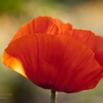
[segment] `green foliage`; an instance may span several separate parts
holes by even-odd
[[[41,3],[48,3],[52,5],[55,3],[60,3],[71,6],[76,6],[74,5],[82,2],[93,1],[93,2],[97,0],[0,0],[0,14],[6,13],[15,15],[19,15],[20,11],[21,12],[23,11],[21,9],[24,4],[27,3],[32,2],[30,1]]]
[[[46,0],[44,1],[55,3],[59,3],[66,4],[72,6],[74,6],[80,3],[88,2],[92,1],[90,2],[94,2],[98,0]],[[103,0],[100,0],[102,1],[103,1]],[[41,1],[42,1],[43,0],[41,0]]]
[[[0,14],[5,13],[15,14],[19,14],[20,12],[21,7],[23,3],[23,0],[0,0]]]

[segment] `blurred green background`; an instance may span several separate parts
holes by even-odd
[[[90,30],[94,32],[99,35],[103,35],[103,0],[0,0],[0,58],[2,55],[4,50],[14,34],[21,26],[22,25],[32,19],[40,15],[47,15],[52,17],[61,19],[64,23],[68,22],[72,24],[73,28]],[[50,91],[48,90],[43,89],[36,86],[31,82],[27,79],[9,68],[4,65],[0,62],[0,103],[49,103],[49,101]],[[84,91],[77,93],[69,94],[61,92],[58,93],[58,103],[102,103],[103,101],[103,80],[101,80],[95,89],[86,91]]]

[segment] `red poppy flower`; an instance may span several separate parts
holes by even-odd
[[[62,23],[59,19],[54,19],[50,17],[46,17],[40,16],[36,18],[35,18],[31,21],[23,25],[17,32],[9,43],[7,48],[6,48],[2,57],[2,62],[7,66],[11,68],[24,76],[30,80],[36,85],[46,89],[51,89],[57,91],[61,91],[68,92],[68,93],[91,89],[95,87],[103,76],[103,38],[99,36],[96,36],[93,32],[85,30],[82,30],[72,29],[72,25],[68,23],[66,24]]]

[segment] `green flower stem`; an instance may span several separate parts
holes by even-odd
[[[56,91],[52,90],[51,91],[51,103],[57,103],[56,100],[57,99],[56,96]]]

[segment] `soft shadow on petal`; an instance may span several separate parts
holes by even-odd
[[[103,67],[103,37],[96,35],[92,32],[87,30],[80,30],[75,29],[68,31],[68,33],[67,34],[72,37],[79,41],[87,46],[92,49],[95,54],[95,57],[98,62],[99,62],[102,67]]]
[[[94,40],[93,51],[94,51],[96,60],[99,62],[102,67],[103,67],[103,37],[99,36],[95,36]]]
[[[24,68],[26,74],[29,79],[35,84],[40,86],[44,84],[50,84],[55,85],[52,83],[48,83],[50,82],[54,82],[52,81],[56,79],[54,79],[57,72],[56,68],[62,64],[62,58],[63,54],[60,40],[59,39],[54,36],[56,35],[36,34],[38,35],[34,34],[36,35],[27,35],[20,38],[16,40],[9,45],[5,51],[6,52],[10,55],[12,56],[21,62]],[[6,59],[5,57],[5,61],[6,63]],[[51,88],[50,86],[49,88]]]
[[[57,91],[72,92],[77,92],[83,90],[91,89],[95,87],[102,77],[102,74],[103,70],[96,60],[95,59],[94,54],[91,49],[86,46],[73,38],[66,35],[57,35],[39,34],[31,35],[33,34],[29,35],[26,35],[16,40],[9,45],[5,50],[5,52],[14,58],[16,58],[21,65],[22,65],[25,75],[35,84],[43,88],[48,89],[52,89]],[[4,58],[4,60],[3,60],[5,64],[8,63],[8,59]],[[6,66],[8,66],[12,68],[11,64],[10,64]],[[7,56],[2,56],[5,57]]]
[[[56,81],[57,88],[58,87],[60,87],[61,90],[64,89],[64,91],[69,92],[75,92],[88,89],[93,89],[97,84],[103,76],[103,69],[95,59],[95,55],[90,48],[89,48],[80,42],[71,37],[64,35],[64,37],[59,35],[58,36],[62,42],[64,47],[64,52],[63,67],[59,74],[60,74],[58,77],[59,77]],[[60,75],[64,75],[66,76],[62,76],[62,78]],[[62,86],[59,86],[60,84]],[[60,81],[62,82],[57,82]]]

